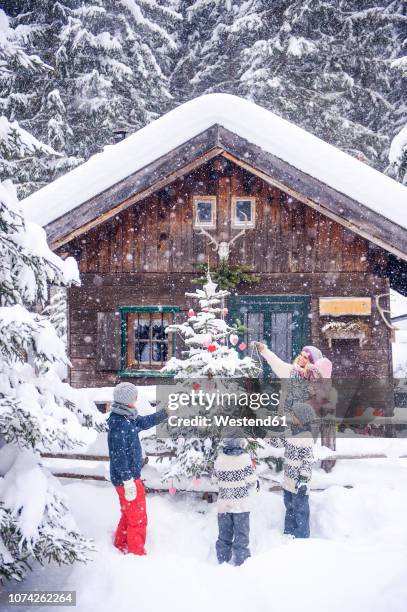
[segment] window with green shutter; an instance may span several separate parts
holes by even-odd
[[[121,333],[122,339],[121,362],[121,373],[130,376],[164,376],[159,371],[174,352],[174,333],[166,332],[166,328],[173,322],[174,314],[180,310],[175,306],[158,306],[132,306],[120,307],[121,317]]]

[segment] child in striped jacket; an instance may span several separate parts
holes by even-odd
[[[249,521],[250,514],[249,493],[249,488],[256,484],[255,471],[250,456],[245,450],[246,442],[245,438],[225,438],[223,442],[223,452],[220,453],[215,462],[213,480],[217,482],[219,486],[218,503],[218,521],[219,533],[216,545],[217,558],[219,563],[233,561],[235,565],[240,565],[250,556],[249,541],[250,526]]]

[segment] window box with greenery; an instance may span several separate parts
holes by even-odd
[[[332,348],[332,340],[357,340],[362,347],[367,342],[367,338],[369,333],[369,329],[366,323],[356,320],[351,321],[344,322],[338,321],[331,321],[326,323],[322,328],[323,335],[327,338],[329,347]]]
[[[170,376],[159,371],[170,357],[174,354],[175,337],[173,332],[166,333],[166,329],[174,320],[174,314],[180,310],[178,306],[158,306],[132,306],[120,307],[121,319],[121,375],[137,377],[144,376]]]

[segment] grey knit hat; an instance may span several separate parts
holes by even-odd
[[[310,404],[306,403],[299,402],[294,404],[291,410],[299,420],[303,426],[305,426],[313,422],[316,418],[315,412]]]
[[[128,382],[124,382],[118,384],[114,389],[113,393],[113,397],[115,402],[123,404],[127,406],[137,400],[138,392],[137,387],[133,384]]]

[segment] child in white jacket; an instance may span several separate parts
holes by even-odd
[[[250,530],[249,519],[250,515],[249,494],[249,488],[256,484],[255,471],[250,456],[245,450],[246,442],[244,438],[225,438],[223,444],[223,450],[216,459],[214,469],[214,480],[218,481],[219,488],[218,503],[218,521],[219,533],[216,545],[217,558],[219,563],[228,562],[233,559],[235,565],[240,565],[250,556],[249,543],[249,534]]]

